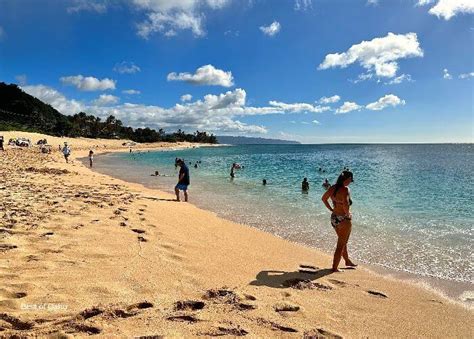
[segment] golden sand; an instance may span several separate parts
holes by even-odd
[[[179,203],[169,194],[93,172],[74,158],[86,156],[90,147],[98,145],[94,152],[129,150],[118,140],[65,139],[20,132],[0,132],[7,139],[13,136],[28,136],[35,142],[44,136],[54,146],[52,154],[40,154],[37,148],[0,151],[0,336],[83,336],[91,334],[102,336],[151,336],[178,337],[223,335],[259,337],[311,337],[315,338],[356,337],[473,337],[473,315],[471,311],[431,292],[405,282],[382,277],[362,268],[330,274],[331,257],[317,250],[294,244],[256,229],[224,220],[189,203]],[[66,164],[56,147],[68,140],[73,150],[71,163]],[[134,148],[190,147],[189,144],[147,144]]]

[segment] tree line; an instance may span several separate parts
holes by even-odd
[[[156,142],[160,141],[173,142],[184,141],[206,143],[217,143],[217,137],[204,131],[197,131],[193,133],[186,133],[180,129],[175,132],[167,133],[161,128],[157,130],[149,128],[134,128],[123,125],[122,121],[111,115],[104,120],[98,117],[82,112],[70,116],[62,114],[48,104],[24,92],[16,84],[6,84],[2,82],[0,86],[0,130],[25,130],[58,136],[115,139],[129,139],[136,142]]]

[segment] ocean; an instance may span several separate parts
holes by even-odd
[[[258,228],[289,240],[332,253],[335,247],[336,235],[329,222],[330,213],[320,200],[324,190],[322,183],[327,178],[332,184],[345,166],[354,172],[354,182],[350,186],[352,198],[353,230],[349,243],[349,252],[353,260],[389,270],[429,279],[436,286],[463,286],[455,289],[456,299],[472,303],[473,259],[474,182],[472,172],[474,168],[474,144],[375,144],[339,145],[247,145],[197,148],[172,151],[135,151],[131,153],[115,153],[96,157],[96,168],[100,171],[130,181],[171,192],[178,178],[174,163],[175,157],[184,158],[191,172],[190,201],[198,206],[215,212],[222,217]],[[229,175],[232,162],[243,165],[232,181]],[[304,177],[308,178],[310,189],[306,194],[301,191],[301,182]],[[166,176],[150,176],[157,170]],[[262,185],[262,179],[267,179],[267,186]],[[199,161],[198,168],[193,167]]]

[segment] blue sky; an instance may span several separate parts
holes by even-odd
[[[101,116],[112,114],[134,127],[147,126],[171,131],[181,128],[191,132],[197,129],[228,135],[247,135],[298,140],[305,143],[361,142],[473,142],[474,24],[474,0],[140,0],[92,1],[21,0],[1,0],[0,5],[0,81],[20,84],[25,91],[47,102],[67,115],[82,111]]]

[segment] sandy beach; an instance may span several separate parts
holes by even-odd
[[[0,132],[7,140],[15,135],[29,137],[34,143],[44,136],[54,148],[52,154],[41,154],[36,147],[25,149],[7,147],[6,152],[0,152],[0,194],[1,198],[0,253],[0,336],[82,336],[89,335],[131,337],[148,336],[166,337],[221,336],[334,338],[343,337],[449,337],[468,338],[473,336],[473,311],[418,286],[374,273],[363,267],[330,274],[331,259],[329,254],[292,243],[259,230],[222,219],[189,203],[177,203],[172,195],[97,173],[84,166],[78,159],[86,156],[91,146],[95,153],[129,151],[122,140],[67,139],[20,132]],[[133,149],[164,149],[195,146],[187,143],[171,144],[137,144]],[[72,161],[67,165],[57,147],[67,140],[72,148]]]

